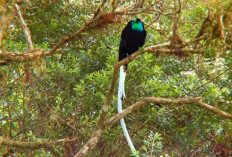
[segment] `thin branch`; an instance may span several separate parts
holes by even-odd
[[[64,39],[63,41],[58,44],[51,50],[47,52],[45,52],[41,49],[35,49],[26,51],[29,53],[20,52],[18,53],[8,52],[4,50],[0,50],[0,57],[8,61],[21,62],[29,61],[39,57],[49,56],[54,54],[57,50],[57,54],[58,53],[62,53],[59,51],[58,52],[57,49],[62,46],[63,42],[69,41],[72,37],[74,39],[75,36],[80,34],[83,30],[84,29],[86,29],[86,27],[78,31],[78,33],[74,34],[74,35]],[[144,49],[145,52],[152,53],[157,53],[161,54],[162,53],[166,53],[176,55],[178,55],[178,53],[195,54],[195,53],[199,54],[203,52],[204,51],[199,50],[183,49],[157,49],[159,48],[166,47],[170,45],[168,41],[167,43],[157,45],[148,47]],[[132,59],[136,57],[134,56],[140,55],[144,52],[137,51],[137,52],[132,55],[131,57]]]
[[[2,45],[3,33],[3,29],[0,29],[0,48]]]
[[[184,47],[189,45],[195,42],[205,39],[205,36],[199,36],[197,37],[196,37],[188,41],[184,42],[183,42],[182,46]]]
[[[225,27],[223,21],[223,16],[225,15],[221,14],[220,14],[218,18],[219,29],[220,33],[220,38],[224,39],[225,38],[225,34],[224,31]]]
[[[144,25],[147,27],[149,27],[154,30],[158,32],[162,35],[167,38],[167,35],[164,30],[163,30],[156,28],[150,24],[147,23],[143,21]],[[159,13],[158,16],[160,15]]]
[[[44,149],[48,151],[55,157],[60,157],[61,155],[51,146],[47,147],[44,147]]]
[[[5,138],[1,136],[0,137],[0,145],[3,145],[17,148],[24,149],[33,149],[44,148],[48,148],[52,146],[53,145],[64,145],[62,144],[67,143],[77,141],[77,138],[71,139],[61,139],[56,141],[48,142],[44,141],[40,142],[27,142],[15,141]]]
[[[192,93],[193,93],[198,90],[202,88],[202,87],[206,87],[205,86],[213,81],[219,77],[224,74],[223,72],[219,74],[215,77],[211,79],[207,82],[199,86],[191,91],[190,91],[187,93],[183,94],[183,96],[187,96]]]
[[[195,103],[201,99],[200,97],[186,98],[179,98],[175,99],[167,98],[149,97],[148,97],[144,99],[140,101],[139,101],[125,109],[120,113],[115,115],[109,119],[109,120],[105,122],[105,125],[111,125],[118,121],[119,120],[124,117],[128,114],[140,108],[144,105],[150,103],[168,104],[190,104]]]
[[[29,53],[20,52],[18,53],[8,52],[4,50],[0,50],[0,58],[7,60],[8,62],[10,61],[19,62],[23,62],[32,60],[36,58],[45,56],[47,54],[45,53],[44,53],[42,49],[34,49],[26,51]]]
[[[98,7],[94,15],[94,18],[96,18],[99,14],[106,1],[107,0],[103,0],[102,2]]]
[[[183,98],[179,98],[175,99],[167,98],[149,97],[148,97],[144,99],[140,101],[139,101],[125,109],[120,113],[113,116],[107,121],[106,120],[105,125],[111,125],[115,123],[121,119],[122,118],[136,110],[137,110],[143,106],[144,105],[150,103],[169,104],[179,105],[182,104],[194,104],[200,107],[202,107],[209,111],[217,114],[218,115],[232,120],[232,115],[217,108],[207,104],[201,101],[201,97]]]
[[[137,56],[147,52],[147,53],[151,53],[166,54],[171,54],[178,55],[178,53],[189,54],[200,54],[204,52],[201,50],[184,49],[159,49],[161,48],[170,46],[170,42],[165,42],[167,43],[160,44],[153,46],[148,47],[143,50],[145,51],[138,51],[132,54],[129,58],[124,58],[126,59],[122,60],[115,65],[118,68],[122,65],[126,64],[130,62],[136,58]]]
[[[195,104],[206,109],[207,110],[212,112],[216,114],[225,118],[227,118],[231,120],[232,120],[232,114],[230,114],[221,110],[220,110],[216,107],[209,105],[203,102],[199,101],[199,102]]]
[[[19,16],[20,23],[24,31],[24,33],[26,37],[27,41],[28,49],[33,49],[33,43],[31,37],[30,31],[28,27],[27,26],[26,22],[25,22],[21,13],[20,8],[16,3],[15,6],[17,12],[18,18]]]
[[[196,36],[196,38],[201,36],[205,34],[206,33],[206,29],[212,24],[211,16],[211,12],[209,9],[208,14],[208,15],[205,20],[204,20],[198,33]]]

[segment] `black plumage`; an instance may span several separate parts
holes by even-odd
[[[143,46],[145,42],[146,35],[146,31],[145,31],[143,22],[139,19],[137,18],[135,19],[130,21],[123,30],[121,36],[121,40],[119,50],[119,61],[123,60],[124,58],[128,57],[132,54],[138,50],[138,48]],[[133,24],[139,24],[140,22],[142,26],[142,30],[133,30],[132,27]]]

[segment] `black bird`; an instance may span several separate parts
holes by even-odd
[[[126,26],[123,30],[121,36],[121,38],[119,50],[119,61],[120,61],[127,57],[130,57],[130,55],[137,51],[139,47],[141,47],[144,45],[146,36],[146,31],[145,31],[143,22],[138,18],[135,18],[135,19],[128,22]],[[127,64],[126,64],[123,69],[123,66],[120,67],[119,86],[119,94],[120,94],[122,99],[126,98],[125,97],[125,92],[124,88],[126,73],[127,68]]]
[[[119,61],[123,60],[124,58],[128,57],[132,54],[138,50],[138,48],[143,46],[145,42],[146,35],[146,31],[145,31],[143,22],[138,18],[134,18],[136,19],[130,21],[123,30],[121,36],[121,40],[119,50]]]
[[[134,18],[136,19],[130,21],[123,30],[121,36],[121,40],[119,50],[119,61],[120,61],[127,57],[130,57],[130,55],[137,51],[139,47],[141,47],[144,45],[146,36],[146,31],[145,31],[143,22],[138,18]],[[120,67],[119,85],[118,92],[118,101],[117,103],[118,113],[121,113],[122,111],[122,100],[126,99],[125,98],[125,90],[124,90],[127,67],[127,63],[126,65]],[[135,148],[131,140],[128,132],[123,118],[121,118],[120,121],[122,129],[128,143],[128,144],[132,151],[135,151]]]

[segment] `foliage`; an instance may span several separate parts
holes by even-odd
[[[135,17],[139,17],[145,22],[148,35],[144,47],[160,44],[169,41],[172,36],[174,16],[173,14],[179,5],[177,0],[154,1],[150,0],[144,1],[114,1],[107,1],[106,7],[102,7],[102,12],[111,12],[115,6],[117,11],[125,10],[124,14],[117,17],[114,23],[101,28],[90,29],[84,32],[74,40],[66,43],[60,52],[50,56],[37,58],[27,62],[9,62],[4,66],[0,66],[0,135],[16,141],[29,141],[33,142],[52,141],[77,138],[77,141],[54,146],[54,151],[67,156],[75,154],[91,136],[97,122],[103,104],[110,86],[113,73],[113,66],[118,60],[118,49],[121,32],[127,21]],[[188,55],[187,57],[163,54],[145,53],[129,64],[125,88],[127,98],[123,104],[125,108],[142,99],[149,96],[173,98],[201,96],[203,101],[228,113],[232,113],[232,53],[231,49],[232,33],[231,22],[225,21],[224,38],[220,38],[220,30],[218,24],[218,16],[225,13],[224,18],[232,16],[230,10],[231,2],[227,1],[215,1],[185,0],[182,4],[181,13],[174,15],[178,17],[178,32],[181,40],[186,41],[193,39],[198,35],[200,30],[204,31],[204,38],[191,44],[187,49],[201,49],[205,53]],[[213,113],[197,107],[184,104],[178,106],[162,104],[148,104],[124,118],[136,147],[140,151],[135,153],[148,157],[153,149],[153,154],[174,156],[197,155],[201,156],[231,154],[232,128],[231,120],[226,119]],[[35,48],[40,48],[47,52],[64,37],[74,33],[90,20],[101,1],[35,0],[22,2],[20,4],[24,19],[28,25]],[[4,35],[0,48],[13,53],[27,51],[27,41],[19,22],[13,19],[15,1],[5,1],[4,7],[7,11],[3,13],[0,20],[7,19],[6,27],[0,27]],[[118,122],[105,130],[96,148],[90,152],[89,156],[130,156],[130,151]],[[14,147],[0,146],[0,156],[10,153],[20,156],[52,156],[52,151],[46,149],[22,150]],[[116,114],[116,92],[115,90],[108,118]],[[211,12],[211,23],[205,29],[201,29],[203,22]],[[1,57],[0,61],[5,61]]]

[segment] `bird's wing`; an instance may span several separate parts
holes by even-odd
[[[128,36],[128,32],[132,31],[131,30],[130,26],[131,28],[131,23],[129,22],[123,30],[121,36],[121,40],[126,39]]]

